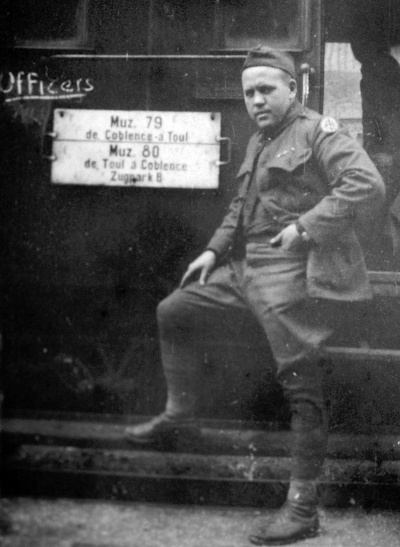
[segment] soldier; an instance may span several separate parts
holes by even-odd
[[[245,105],[258,130],[250,140],[244,161],[238,173],[237,192],[223,221],[201,255],[189,265],[178,289],[158,305],[158,319],[163,367],[168,387],[166,410],[149,422],[126,428],[126,438],[135,443],[152,443],[194,425],[196,363],[192,347],[217,323],[221,325],[229,319],[257,320],[265,331],[275,359],[278,379],[289,401],[292,414],[292,461],[290,485],[287,500],[276,520],[250,537],[252,544],[267,545],[290,543],[316,534],[319,526],[317,507],[317,482],[324,459],[327,441],[327,419],[323,394],[322,347],[332,332],[331,318],[339,302],[367,300],[372,295],[362,252],[355,231],[356,226],[366,226],[365,219],[379,211],[384,198],[384,185],[377,170],[361,146],[349,137],[333,118],[328,118],[302,106],[298,100],[294,60],[287,53],[260,46],[249,52],[243,66],[242,81]]]

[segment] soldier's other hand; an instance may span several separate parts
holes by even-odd
[[[206,282],[209,275],[214,268],[216,263],[217,259],[215,252],[211,250],[206,250],[189,265],[180,283],[180,288],[183,288],[188,281],[195,273],[200,271],[200,275],[199,280],[200,285],[204,285]]]
[[[275,237],[270,240],[271,246],[276,247],[282,247],[283,250],[290,250],[294,249],[298,245],[301,240],[300,236],[295,225],[296,224],[291,224],[280,231]]]

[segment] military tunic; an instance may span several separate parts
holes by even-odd
[[[308,291],[311,296],[341,300],[363,300],[371,296],[363,254],[356,235],[356,229],[370,229],[383,205],[385,191],[381,176],[363,148],[354,140],[331,118],[326,118],[296,102],[274,137],[259,151],[262,135],[259,131],[250,139],[245,159],[238,173],[238,191],[220,227],[207,245],[221,257],[227,255],[234,247],[237,240],[241,214],[246,206],[246,195],[252,174],[254,161],[259,152],[256,169],[253,175],[258,194],[258,206],[255,212],[252,229],[246,235],[247,241],[258,240],[269,233],[276,233],[289,224],[299,221],[315,244],[309,250],[307,278]]]

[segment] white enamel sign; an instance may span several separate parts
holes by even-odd
[[[54,113],[54,122],[53,159],[51,177],[53,183],[68,184],[153,187],[158,188],[164,187],[213,189],[218,187],[220,147],[220,141],[221,113],[194,112],[130,111],[68,109],[56,109]]]

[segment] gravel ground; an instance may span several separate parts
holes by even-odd
[[[13,520],[16,531],[11,535],[0,538],[0,544],[4,547],[224,547],[244,547],[250,545],[247,539],[248,534],[256,529],[261,520],[270,519],[276,511],[244,508],[189,506],[81,500],[16,498],[6,501],[7,510]],[[360,508],[344,509],[325,509],[321,511],[321,532],[318,537],[298,542],[303,547],[400,547],[400,512],[374,510],[367,512]]]

